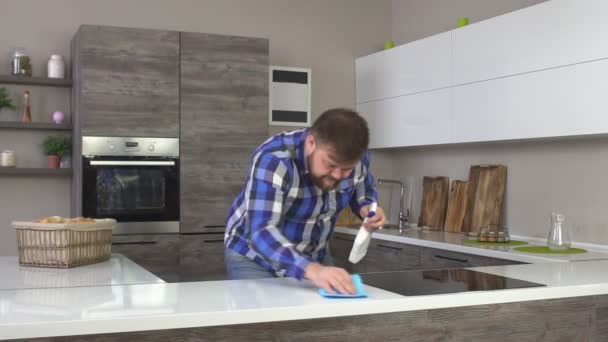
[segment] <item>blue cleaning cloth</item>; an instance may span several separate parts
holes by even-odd
[[[323,289],[318,289],[321,296],[329,298],[360,298],[369,297],[365,291],[360,275],[354,273],[351,277],[355,286],[356,290],[356,294],[331,294]]]

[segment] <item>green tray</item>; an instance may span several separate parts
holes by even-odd
[[[527,242],[523,241],[516,240],[512,240],[508,242],[480,242],[476,240],[464,240],[463,242],[466,244],[474,245],[479,246],[519,246],[528,244]]]
[[[584,249],[576,248],[570,248],[566,250],[551,250],[545,246],[525,246],[521,247],[517,247],[513,249],[522,252],[530,253],[547,254],[582,254],[588,252]]]

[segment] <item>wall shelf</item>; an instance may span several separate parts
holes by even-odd
[[[29,85],[36,86],[66,87],[68,88],[72,86],[72,79],[58,79],[38,77],[17,76],[9,75],[0,75],[0,83],[5,84]]]
[[[50,122],[39,122],[27,123],[15,121],[0,121],[0,129],[16,129],[39,130],[63,130],[68,131],[72,130],[72,123],[66,123],[58,124]]]
[[[23,176],[72,176],[72,169],[70,168],[57,169],[45,168],[18,168],[4,167],[0,167],[0,175]]]

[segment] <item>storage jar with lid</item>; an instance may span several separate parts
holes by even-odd
[[[16,156],[14,151],[12,150],[3,150],[0,154],[0,167],[16,167]]]
[[[56,54],[52,54],[48,62],[48,66],[47,71],[48,78],[65,78],[65,64],[63,59],[61,55]]]

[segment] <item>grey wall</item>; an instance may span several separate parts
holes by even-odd
[[[549,213],[554,210],[564,212],[573,231],[575,241],[608,245],[608,222],[605,211],[608,206],[608,180],[603,177],[608,166],[608,138],[589,139],[475,144],[402,149],[378,152],[374,154],[392,163],[390,172],[396,177],[414,176],[414,220],[419,216],[423,175],[448,176],[452,179],[467,180],[469,165],[481,163],[500,163],[508,166],[506,200],[504,221],[512,233],[543,238],[549,234]],[[474,22],[543,1],[519,0],[393,0],[393,36],[396,41],[404,43],[454,28],[457,17],[468,16]]]
[[[22,46],[28,49],[33,59],[33,76],[45,76],[47,60],[52,53],[59,53],[69,59],[69,43],[80,24],[93,24],[163,29],[270,38],[270,63],[276,65],[312,68],[312,103],[313,119],[323,110],[337,106],[354,106],[354,58],[377,51],[391,34],[390,18],[391,0],[374,1],[362,0],[203,0],[188,0],[166,1],[160,0],[100,1],[60,0],[49,2],[24,0],[2,4],[2,17],[0,24],[0,74],[7,74],[10,70],[9,56],[14,46]],[[10,231],[10,222],[15,219],[28,219],[51,215],[69,215],[69,179],[28,178],[0,176],[0,255],[16,254],[14,231]],[[45,162],[38,146],[45,133],[0,130],[0,149],[16,149],[20,166],[43,166]],[[68,91],[45,88],[32,92],[33,121],[50,120],[51,112],[58,108],[64,108],[69,98]],[[0,115],[1,120],[19,119],[18,113],[3,111]],[[9,87],[19,104],[23,87]],[[285,127],[270,127],[269,134],[291,128]]]

